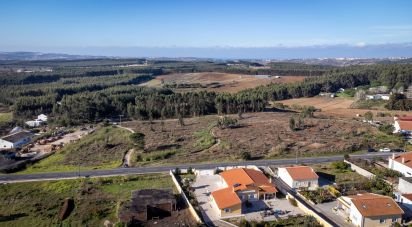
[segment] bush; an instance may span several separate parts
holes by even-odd
[[[234,128],[239,126],[238,123],[237,119],[235,119],[230,117],[224,116],[224,117],[219,119],[217,123],[217,126],[221,129],[230,128]]]
[[[140,149],[144,149],[145,143],[145,135],[143,133],[135,132],[137,133],[132,133],[129,137],[134,144]]]
[[[241,158],[244,160],[250,160],[251,159],[251,155],[250,152],[244,151],[241,153]]]
[[[387,124],[379,126],[378,130],[379,129],[382,132],[386,133],[386,134],[390,135],[392,134],[394,130],[394,126],[390,124]]]
[[[288,199],[291,205],[295,207],[299,206],[297,205],[297,201],[293,198],[289,197],[291,198]]]
[[[343,161],[336,161],[338,162],[334,162],[330,165],[335,169],[340,170],[342,171],[350,169],[350,164],[346,163]]]

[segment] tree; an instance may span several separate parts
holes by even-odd
[[[295,120],[292,116],[289,120],[289,128],[293,131],[297,130],[296,129],[295,122]]]
[[[140,149],[144,149],[145,143],[145,135],[143,133],[135,132],[137,133],[132,133],[129,137],[134,144]]]
[[[241,158],[244,160],[250,160],[251,159],[251,155],[250,152],[244,151],[241,153]]]
[[[364,116],[365,120],[370,121],[374,120],[373,119],[373,113],[370,111],[369,111],[365,113]]]

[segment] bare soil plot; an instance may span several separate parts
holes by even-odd
[[[351,108],[352,104],[354,103],[354,99],[343,98],[337,97],[339,98],[331,98],[321,97],[317,96],[319,97],[303,98],[291,99],[287,100],[277,101],[277,103],[282,103],[289,106],[296,105],[300,105],[313,106],[322,110],[320,114],[333,117],[350,118],[354,118],[357,114],[362,115],[370,110],[374,115],[379,112],[390,113],[392,116],[396,114],[401,115],[405,115],[410,114],[410,112],[404,111],[375,110]]]
[[[208,88],[176,89],[180,91],[199,90],[204,90],[220,92],[229,92],[233,93],[242,90],[272,83],[291,83],[305,80],[303,76],[281,76],[280,78],[270,77],[266,78],[264,77],[251,75],[231,74],[226,73],[206,72],[201,73],[197,73],[177,74],[165,75],[159,76],[155,79],[146,83],[142,84],[143,86],[162,87],[161,80],[166,84],[170,84],[174,83],[179,84],[200,84],[202,85],[215,84],[218,86],[206,87]]]
[[[246,151],[251,153],[252,158],[274,158],[295,157],[296,153],[300,156],[312,156],[333,154],[349,152],[365,149],[367,145],[376,146],[385,144],[390,147],[398,141],[389,136],[382,141],[375,139],[375,135],[383,136],[377,129],[368,124],[353,120],[309,118],[305,119],[305,128],[294,132],[289,127],[289,120],[291,116],[298,116],[294,113],[265,112],[263,113],[252,113],[244,114],[244,119],[238,120],[242,127],[230,129],[221,129],[210,126],[216,123],[218,116],[213,116],[185,119],[186,126],[179,126],[176,120],[168,120],[164,123],[163,130],[160,122],[155,120],[152,124],[142,121],[125,122],[124,126],[130,127],[145,134],[146,146],[145,151],[140,153],[141,157],[153,156],[158,158],[137,161],[134,165],[159,165],[167,163],[183,163],[229,161],[240,160],[242,152]],[[206,146],[198,144],[208,135],[204,130],[210,128],[209,132],[214,135],[214,140]],[[202,134],[198,132],[203,130]]]

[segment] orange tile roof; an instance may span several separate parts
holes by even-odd
[[[402,120],[398,121],[401,131],[402,130],[412,130],[412,121],[407,121]]]
[[[401,121],[412,121],[412,116],[405,116],[401,117],[401,116],[397,118]]]
[[[213,192],[211,193],[219,209],[222,209],[234,206],[242,203],[241,202],[241,201],[237,195],[233,190],[233,188],[228,188],[221,189]]]
[[[408,152],[400,155],[394,156],[396,157],[392,160],[394,160],[402,164],[411,168],[412,168],[412,152]],[[401,161],[403,160],[404,162]]]
[[[249,186],[254,186],[265,193],[276,193],[277,191],[274,185],[270,183],[267,177],[261,172],[253,169],[239,168],[229,170],[219,173],[229,187],[212,192],[212,195],[220,210],[226,208],[242,203],[235,191],[244,190]]]
[[[312,168],[307,166],[295,166],[291,167],[287,167],[285,168],[293,180],[309,180],[316,179],[320,178],[318,176]]]
[[[411,201],[412,201],[412,193],[407,193],[409,194],[402,194],[402,196],[406,198]]]
[[[390,215],[402,215],[404,212],[398,205],[391,197],[370,193],[366,193],[364,194],[360,194],[352,196],[348,196],[352,202],[359,211],[364,217],[376,217]]]
[[[276,188],[271,184],[266,176],[260,171],[252,169],[240,168],[236,168],[234,169],[228,170],[221,173],[220,174],[225,181],[229,188],[230,187],[234,187],[235,191],[239,190],[243,190],[247,188],[247,186],[253,186],[260,187],[264,186],[267,188],[271,187],[273,189],[266,189],[272,191],[277,192]]]

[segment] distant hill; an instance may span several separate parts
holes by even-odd
[[[102,58],[102,57],[83,55],[72,55],[68,54],[52,53],[29,52],[0,52],[0,60],[23,60],[27,61],[38,60],[59,60],[57,59],[66,60],[88,59]]]

